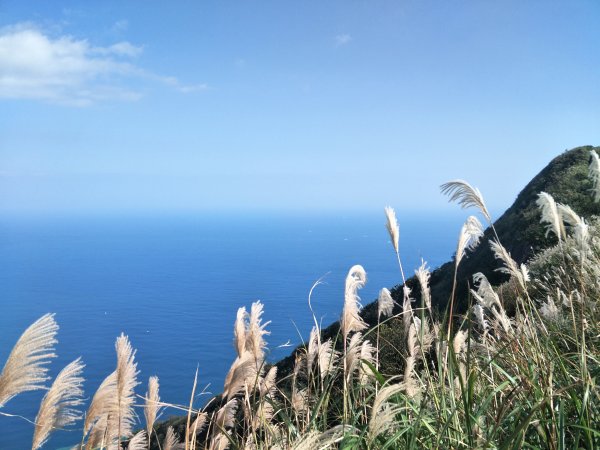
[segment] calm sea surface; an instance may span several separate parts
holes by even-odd
[[[308,335],[312,321],[306,299],[313,282],[325,275],[325,283],[313,292],[313,306],[325,325],[338,319],[342,307],[344,278],[352,264],[363,264],[369,281],[360,294],[364,304],[374,300],[382,287],[391,287],[399,282],[398,268],[385,227],[383,213],[374,215],[282,216],[174,216],[22,218],[0,216],[0,368],[23,330],[46,312],[54,312],[60,327],[56,357],[51,366],[52,377],[69,362],[81,355],[85,363],[85,389],[88,402],[103,378],[115,369],[114,340],[123,331],[137,350],[140,385],[136,391],[143,396],[149,375],[159,376],[162,399],[171,403],[188,404],[195,371],[199,367],[199,383],[208,392],[219,393],[226,373],[235,356],[232,344],[232,329],[237,309],[259,299],[265,304],[265,320],[270,320],[270,360],[277,360],[291,352],[285,343],[297,344]],[[423,257],[433,268],[451,258],[463,216],[412,215],[409,219],[400,217],[400,243],[405,272],[412,273]],[[0,416],[0,450],[30,449],[33,426],[21,419]],[[39,391],[15,396],[0,412],[21,415],[33,421],[43,392]],[[80,430],[68,432],[58,432],[44,448],[55,449],[78,443]],[[177,412],[165,411],[163,418]],[[200,404],[208,395],[197,400]]]

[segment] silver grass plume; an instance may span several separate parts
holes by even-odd
[[[35,429],[33,437],[32,450],[36,450],[45,444],[49,436],[54,430],[66,427],[77,421],[81,416],[80,412],[75,408],[83,403],[82,397],[83,393],[82,384],[84,380],[81,374],[85,366],[79,358],[66,366],[57,376],[52,385],[42,400],[38,413],[35,420]]]
[[[266,376],[261,380],[259,392],[261,397],[270,396],[275,396],[276,386],[277,370],[277,366],[274,366],[269,369]]]
[[[396,415],[400,412],[400,408],[393,403],[389,402],[391,398],[405,390],[405,385],[400,383],[385,385],[377,394],[374,400],[371,412],[371,415],[368,426],[369,437],[372,442],[377,437],[393,430],[397,423],[395,419]]]
[[[252,429],[256,430],[262,427],[266,427],[271,421],[274,415],[275,411],[271,401],[271,397],[265,397],[259,401],[256,411],[252,418]]]
[[[112,416],[117,418],[117,439],[124,435],[130,435],[135,421],[135,413],[134,409],[135,399],[135,394],[134,389],[138,385],[137,378],[138,373],[135,358],[135,351],[132,347],[128,337],[122,333],[117,339],[115,346],[117,355],[116,386],[117,410],[113,412]]]
[[[0,409],[4,406],[11,398],[20,393],[44,388],[44,383],[48,380],[46,364],[48,364],[50,359],[56,356],[53,352],[57,340],[55,339],[58,329],[53,314],[46,314],[28,327],[20,337],[11,352],[0,375]]]
[[[381,316],[388,317],[392,314],[394,306],[394,301],[389,290],[386,288],[382,288],[379,294],[377,303],[378,307],[378,318],[381,318]]]
[[[258,369],[262,365],[264,357],[264,350],[266,347],[266,343],[263,336],[270,334],[265,328],[271,322],[262,323],[263,305],[260,301],[257,301],[252,304],[250,313],[248,317],[248,326],[246,332],[246,348],[254,357]]]
[[[230,444],[230,432],[228,431],[223,433],[218,434],[213,437],[210,442],[209,450],[225,450],[229,448]]]
[[[413,398],[421,392],[421,388],[418,381],[415,377],[415,370],[419,349],[417,335],[417,328],[414,322],[409,327],[407,340],[408,342],[408,351],[409,355],[406,359],[405,363],[404,382],[406,393],[409,397]]]
[[[375,349],[369,340],[363,340],[360,350],[359,383],[364,386],[373,374],[369,367],[367,363],[372,364],[375,362],[374,357]]]
[[[90,432],[98,437],[104,434],[108,425],[108,414],[117,408],[116,404],[117,390],[117,378],[116,371],[115,371],[105,378],[95,393],[87,412],[84,427],[84,434],[86,435]],[[92,447],[96,440],[91,435],[87,445]]]
[[[576,214],[568,205],[559,204],[558,206],[561,216],[566,224],[569,226],[578,245],[581,252],[582,261],[584,259],[589,250],[589,227],[585,221],[585,219]]]
[[[362,288],[366,282],[366,273],[363,267],[359,265],[354,265],[349,271],[345,283],[345,293],[344,306],[341,321],[341,328],[344,341],[348,338],[349,333],[363,330],[368,327],[366,323],[359,314],[360,308],[359,298],[357,294],[358,289]]]
[[[558,203],[560,204],[557,204],[558,212],[563,222],[570,227],[574,227],[583,221],[583,218],[576,214],[570,206]]]
[[[328,374],[332,372],[333,369],[338,358],[338,355],[333,348],[333,342],[329,339],[323,343],[319,347],[318,357],[319,365],[319,369],[322,382]]]
[[[292,408],[297,415],[301,416],[305,416],[308,412],[309,408],[308,401],[308,393],[306,388],[305,388],[292,392],[291,403]]]
[[[592,150],[590,153],[591,157],[589,168],[589,177],[592,183],[592,194],[595,202],[600,202],[600,159],[595,151]]]
[[[297,352],[295,356],[294,366],[293,371],[293,378],[292,387],[295,388],[296,386],[296,382],[304,367],[305,369],[306,365],[306,355],[303,354],[299,352]]]
[[[415,272],[418,281],[421,287],[421,295],[423,303],[428,309],[430,314],[432,314],[431,297],[431,293],[429,285],[430,276],[430,272],[425,261],[423,261],[421,265]]]
[[[522,289],[526,291],[526,281],[524,275],[522,271],[517,264],[512,258],[507,250],[500,243],[496,241],[490,240],[490,245],[495,257],[503,262],[504,266],[496,270],[505,273],[515,278],[519,283]]]
[[[99,420],[96,424],[92,429],[89,436],[86,444],[84,448],[87,450],[94,450],[98,449],[102,450],[107,447],[104,445],[100,448],[101,444],[106,444],[105,434],[106,432],[106,420],[104,419]]]
[[[194,436],[199,433],[202,432],[206,425],[208,420],[208,416],[207,413],[201,412],[200,412],[192,424],[190,428],[190,441],[192,441]]]
[[[179,450],[184,447],[179,443],[179,438],[175,432],[173,427],[169,426],[166,433],[165,438],[162,445],[162,450]]]
[[[468,336],[465,330],[459,330],[455,335],[453,341],[453,350],[457,358],[462,354],[465,348],[465,344]]]
[[[499,324],[506,334],[511,331],[512,327],[511,323],[501,303],[497,293],[493,289],[486,277],[481,273],[477,273],[473,275],[474,283],[478,285],[477,291],[472,289],[470,290],[476,300],[480,308],[485,308],[492,312],[495,320],[495,325]],[[483,309],[479,310],[476,306],[475,313],[485,332],[487,329],[487,322],[484,318]],[[519,269],[520,276],[523,277],[523,269]]]
[[[410,325],[413,323],[413,316],[412,303],[413,299],[411,297],[411,290],[408,286],[404,285],[403,288],[404,299],[403,300],[403,310],[402,312],[403,316],[404,332],[406,336],[408,334]]]
[[[228,401],[225,405],[218,410],[214,419],[213,423],[211,443],[209,448],[212,450],[223,450],[229,447],[229,435],[227,431],[228,428],[232,428],[234,425],[235,414],[238,407],[238,403],[236,399],[233,399]]]
[[[548,320],[554,321],[559,318],[559,310],[551,297],[547,295],[547,302],[542,304],[539,311],[541,316]]]
[[[485,319],[485,315],[483,307],[479,304],[478,304],[474,306],[473,311],[477,320],[477,321],[483,330],[485,336],[486,333],[487,335],[487,331],[489,328],[489,324],[487,320]]]
[[[144,414],[146,422],[146,428],[149,441],[153,431],[153,427],[160,410],[159,381],[158,377],[154,376],[150,376],[148,383],[148,390],[146,394],[144,409]]]
[[[342,425],[338,425],[326,431],[321,433],[314,431],[310,431],[306,433],[298,440],[288,447],[291,450],[324,450],[334,448],[334,445],[342,440],[343,436],[357,430],[349,425],[344,426]]]
[[[135,436],[131,438],[128,445],[127,450],[147,450],[147,437],[146,432],[147,431],[143,430],[138,432]]]
[[[389,206],[384,208],[386,219],[386,227],[389,233],[391,242],[396,253],[400,252],[399,251],[399,227],[395,213],[394,209]]]
[[[458,266],[465,255],[467,250],[473,250],[478,244],[484,232],[483,227],[479,221],[475,216],[470,216],[462,226],[458,242],[456,254],[456,266]]]
[[[360,354],[362,342],[362,335],[359,331],[351,336],[346,352],[344,356],[345,360],[346,375],[347,379],[350,379],[357,368],[360,361]]]
[[[584,219],[574,227],[574,235],[575,239],[579,246],[581,252],[580,256],[582,261],[586,258],[585,257],[589,250],[589,241],[590,237],[589,228]]]
[[[313,450],[318,447],[320,434],[316,430],[312,430],[307,432],[300,436],[300,438],[292,443],[291,446],[287,447],[290,450]]]
[[[458,179],[447,182],[441,185],[441,193],[450,196],[449,202],[455,201],[464,209],[474,207],[480,210],[480,211],[491,225],[492,221],[491,216],[486,206],[482,195],[480,191],[472,186],[468,182]]]
[[[418,317],[414,317],[415,325],[417,331],[417,335],[420,348],[420,355],[428,353],[432,346],[433,342],[437,335],[433,333],[431,327],[427,318],[424,318],[423,323]]]
[[[461,377],[463,381],[466,380],[466,368],[463,356],[466,343],[468,336],[467,332],[463,330],[459,330],[455,335],[452,343],[455,356],[458,361],[458,369]],[[457,376],[454,383],[456,392],[459,398],[462,394],[461,386],[459,377]]]
[[[471,290],[471,291],[479,303],[486,308],[491,309],[494,304],[500,308],[502,307],[498,294],[496,293],[484,274],[479,272],[473,275],[474,282],[477,286],[477,290]]]
[[[313,365],[318,356],[319,348],[319,341],[318,336],[320,331],[317,326],[313,326],[310,335],[307,348],[306,357],[306,368],[307,376],[311,376]]]
[[[258,376],[254,355],[248,351],[243,353],[241,357],[237,357],[233,363],[226,377],[224,384],[223,396],[230,400],[236,395],[244,390],[244,388],[254,386]]]
[[[555,234],[559,241],[565,240],[565,231],[561,215],[559,212],[559,208],[553,197],[549,194],[545,192],[539,192],[536,204],[540,210],[541,214],[541,218],[540,222],[546,224],[546,238],[550,232]]]
[[[246,348],[246,321],[247,313],[245,307],[238,308],[236,320],[234,326],[234,346],[237,352],[238,356],[242,355]]]

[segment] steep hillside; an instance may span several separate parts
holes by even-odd
[[[526,185],[510,208],[494,222],[494,226],[502,243],[518,263],[526,262],[536,251],[555,243],[552,236],[546,238],[544,229],[540,224],[540,215],[536,203],[538,194],[543,191],[552,195],[556,201],[570,206],[583,217],[589,217],[600,214],[600,205],[593,202],[590,192],[591,186],[588,176],[588,168],[591,150],[600,151],[600,147],[583,146],[566,151],[552,160],[547,166]],[[457,300],[455,306],[457,314],[464,311],[467,305],[469,284],[474,273],[481,272],[485,274],[493,285],[497,285],[505,280],[505,276],[495,270],[500,266],[486,243],[493,237],[492,229],[488,228],[480,245],[461,262],[457,278]],[[430,283],[433,302],[439,311],[443,312],[451,294],[454,271],[454,261],[449,261],[432,272]],[[377,321],[377,306],[375,301],[365,306],[361,314],[370,326],[375,325]],[[281,375],[288,373],[293,365],[294,354],[277,363]],[[418,301],[420,297],[417,281],[414,277],[407,280],[407,285],[412,289],[413,295]],[[328,337],[336,336],[340,324],[336,321],[322,332]],[[401,304],[402,286],[398,285],[391,291],[396,301]],[[490,175],[499,177],[503,174],[491,173]],[[465,217],[474,212],[467,211]],[[498,179],[498,184],[502,185],[502,180]]]
[[[600,152],[600,147],[585,146],[566,151],[548,164],[521,192],[513,204],[494,224],[496,230],[502,243],[518,263],[525,262],[538,251],[555,243],[554,236],[545,237],[544,229],[540,224],[540,216],[536,203],[538,194],[544,190],[553,196],[557,202],[568,204],[580,215],[587,218],[600,214],[600,206],[592,201],[590,192],[591,184],[588,178],[588,167],[591,149]],[[487,243],[492,237],[492,231],[488,228],[480,245],[463,259],[457,277],[458,282],[456,312],[464,312],[467,306],[469,285],[475,272],[483,272],[493,284],[497,285],[505,280],[504,276],[495,270],[501,265],[495,259]],[[450,297],[454,273],[454,261],[449,261],[432,272],[430,283],[433,301],[438,311],[442,314]],[[291,355],[277,363],[280,387],[284,387],[289,380],[285,377],[292,372],[297,348]],[[169,424],[181,434],[185,432],[185,418],[173,418],[157,427],[157,434],[163,437]],[[374,302],[365,306],[360,314],[371,327],[377,322],[377,306]],[[385,367],[392,368],[387,374],[391,374],[396,367],[394,361],[386,361],[385,339],[382,339],[381,361],[383,374],[386,372]],[[335,322],[323,331],[324,337],[333,337],[338,333],[339,323]],[[418,303],[419,297],[419,289],[415,277],[406,281]],[[401,303],[401,286],[396,286],[392,291],[393,296]],[[218,407],[222,402],[218,401],[210,405],[208,413]],[[394,338],[394,325],[388,327],[388,337]],[[397,358],[397,349],[390,353],[389,359]],[[502,186],[502,179],[497,183]],[[471,212],[465,212],[465,217]],[[401,312],[397,306],[396,312]]]

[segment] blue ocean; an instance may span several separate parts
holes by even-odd
[[[28,325],[47,312],[53,312],[60,327],[56,349],[58,356],[49,367],[51,376],[80,355],[85,363],[85,391],[88,402],[104,377],[115,369],[114,341],[121,332],[127,334],[137,352],[140,385],[136,391],[143,396],[149,376],[158,375],[162,400],[187,405],[197,367],[202,394],[196,400],[197,406],[222,389],[223,379],[235,355],[232,345],[234,321],[237,309],[260,299],[265,305],[264,319],[270,321],[268,338],[271,362],[285,356],[308,335],[313,321],[306,301],[311,287],[322,276],[324,283],[313,292],[312,305],[324,326],[338,319],[342,308],[344,279],[350,266],[361,263],[367,271],[368,283],[360,293],[364,304],[376,299],[379,289],[399,284],[400,275],[381,212],[372,214],[255,215],[118,215],[0,217],[0,367],[5,362],[13,345]],[[401,256],[407,273],[412,274],[423,258],[433,268],[451,258],[464,215],[410,214],[410,218],[399,214]],[[0,416],[0,450],[22,450],[30,448],[33,426],[22,418]],[[9,401],[1,411],[34,420],[43,391],[22,394]],[[53,450],[76,444],[81,438],[81,429],[56,432],[44,448]],[[161,418],[178,413],[167,409]]]

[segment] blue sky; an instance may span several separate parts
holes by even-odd
[[[596,1],[272,1],[223,2],[23,1],[0,1],[0,212],[54,213],[59,212],[275,211],[344,210],[379,211],[388,203],[400,210],[435,210],[448,207],[438,188],[442,182],[462,177],[479,187],[494,211],[508,207],[524,184],[552,158],[567,148],[600,142],[600,3]]]

